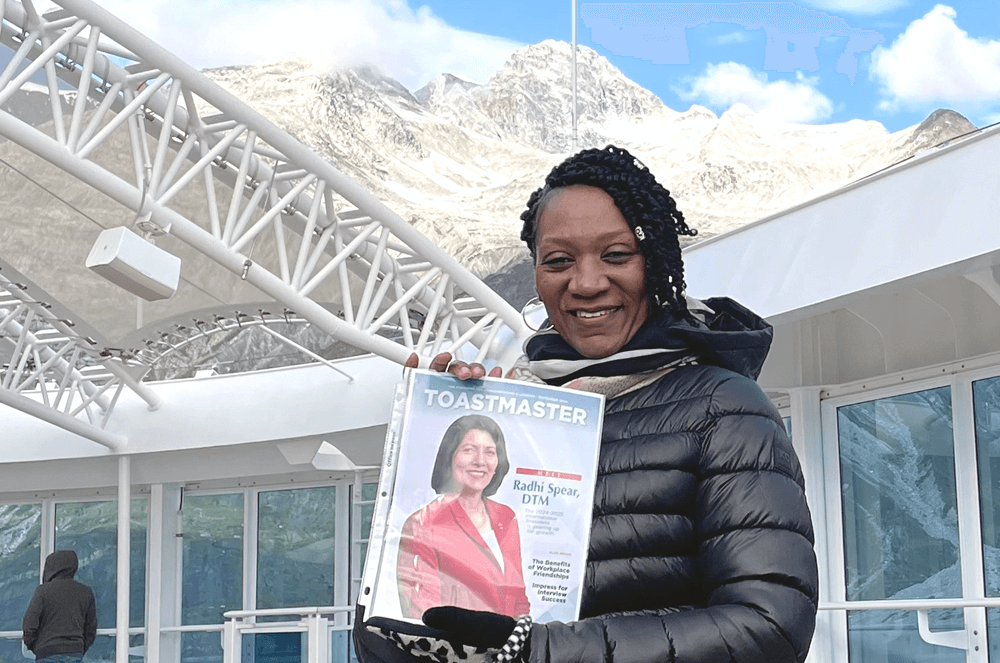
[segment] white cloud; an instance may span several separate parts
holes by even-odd
[[[863,15],[874,15],[887,13],[908,5],[911,0],[804,0],[805,4],[817,9],[838,12],[842,12]]]
[[[684,100],[697,101],[714,108],[727,108],[737,104],[743,104],[759,114],[776,120],[807,123],[825,119],[833,113],[833,103],[815,87],[816,79],[806,77],[799,71],[795,82],[781,80],[769,82],[766,74],[753,72],[749,67],[735,62],[709,64],[704,75],[687,81],[688,88],[676,91]]]
[[[880,83],[887,98],[882,106],[887,107],[935,101],[952,102],[977,102],[1000,101],[1000,42],[971,37],[954,23],[957,13],[953,8],[939,4],[924,16],[912,22],[902,34],[888,47],[877,47],[872,54],[871,74]]]
[[[521,44],[510,40],[456,29],[435,16],[426,5],[414,11],[406,0],[102,0],[102,6],[196,68],[262,63],[299,56],[343,66],[372,64],[414,90],[439,73],[447,72],[476,82],[485,82]]]
[[[713,46],[723,46],[747,43],[753,40],[753,36],[749,30],[741,30],[732,32],[712,38],[709,43]]]

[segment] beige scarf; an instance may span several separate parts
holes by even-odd
[[[601,394],[607,398],[611,399],[642,388],[656,381],[679,366],[696,364],[694,356],[686,356],[666,365],[650,371],[624,375],[603,377],[599,376],[585,376],[574,379],[562,385],[561,387]],[[507,378],[544,384],[543,380],[533,373],[528,366],[527,358],[523,355],[508,373]]]

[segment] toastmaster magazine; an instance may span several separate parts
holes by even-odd
[[[573,621],[578,617],[587,553],[604,406],[602,395],[504,379],[460,380],[449,374],[413,369],[397,391],[388,431],[359,604],[367,606],[366,615],[418,621],[425,609],[443,604],[510,615],[530,614],[536,622]]]

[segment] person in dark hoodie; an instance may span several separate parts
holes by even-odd
[[[23,640],[27,649],[34,653],[36,660],[45,660],[51,663],[78,663],[95,640],[97,627],[96,606],[94,594],[90,587],[73,579],[78,568],[78,559],[74,550],[59,550],[48,555],[45,561],[43,573],[43,583],[37,587],[23,618]]]
[[[525,341],[525,355],[507,376],[600,393],[607,397],[580,619],[570,623],[544,623],[450,606],[427,609],[419,625],[359,614],[353,632],[360,663],[412,663],[416,661],[526,661],[530,663],[803,663],[815,626],[818,582],[811,521],[804,494],[802,473],[778,413],[756,382],[771,342],[771,325],[727,297],[696,301],[687,297],[679,235],[694,235],[671,196],[643,164],[623,148],[584,149],[555,167],[527,202],[521,235],[534,259],[536,289],[551,324]],[[464,380],[485,377],[486,368],[440,355],[431,362],[431,370],[447,371]]]

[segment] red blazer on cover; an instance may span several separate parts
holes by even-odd
[[[402,616],[419,619],[426,609],[435,606],[450,605],[475,610],[483,610],[516,617],[529,613],[529,607],[523,576],[519,531],[513,510],[508,506],[483,498],[503,559],[503,571],[486,543],[463,508],[453,496],[443,496],[410,515],[403,526],[400,543],[397,573]]]

